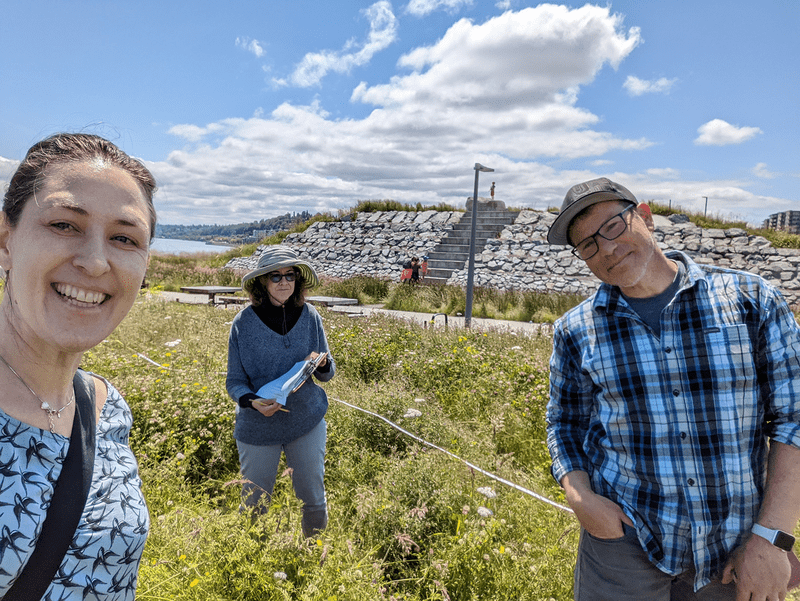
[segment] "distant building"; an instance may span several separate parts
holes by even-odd
[[[800,211],[784,211],[784,212],[772,214],[763,222],[763,227],[767,229],[780,230],[795,234],[800,234]]]
[[[267,230],[263,229],[254,229],[252,233],[252,238],[263,239],[267,234]]]

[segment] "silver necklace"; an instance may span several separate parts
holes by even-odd
[[[47,402],[42,400],[38,395],[10,365],[1,354],[0,359],[5,365],[19,380],[31,393],[40,403],[40,407],[47,414],[50,432],[54,434],[54,416],[60,419],[61,413],[71,405],[75,400],[74,388],[72,391],[70,401],[60,409],[53,409]]]

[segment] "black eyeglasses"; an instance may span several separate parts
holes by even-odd
[[[295,282],[297,275],[294,271],[283,274],[277,273],[271,273],[266,276],[273,283],[279,283],[282,279],[286,279],[287,282]]]
[[[604,222],[594,234],[586,238],[577,244],[571,251],[573,255],[585,261],[596,255],[599,250],[596,238],[598,236],[607,240],[614,240],[623,234],[628,227],[625,218],[625,214],[637,206],[632,204],[620,213]]]

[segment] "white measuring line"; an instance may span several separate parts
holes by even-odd
[[[449,451],[425,440],[404,429],[395,423],[380,415],[344,401],[337,398],[332,398],[334,401],[372,416],[383,421],[404,434],[425,445],[440,451],[484,475],[532,497],[538,500],[569,513],[574,513],[570,508],[553,501],[535,492],[514,483],[501,477],[486,471],[472,463],[461,458]]]
[[[141,353],[136,352],[136,355],[141,358],[155,366],[158,367],[162,369],[170,370],[171,368],[167,366],[162,365],[152,360]]]
[[[571,508],[553,501],[537,493],[494,474],[487,471],[445,449],[427,441],[404,429],[395,423],[380,415],[337,398],[332,398],[332,400],[351,408],[374,417],[383,421],[399,431],[424,445],[435,449],[463,463],[472,469],[488,477],[541,501],[568,513],[574,513]],[[135,353],[141,358],[153,365],[163,369],[170,369],[150,359],[141,353]]]

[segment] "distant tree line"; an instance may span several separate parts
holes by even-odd
[[[162,238],[205,241],[214,240],[225,241],[244,240],[252,237],[254,231],[262,231],[268,235],[291,228],[300,223],[307,221],[314,216],[306,210],[298,213],[288,213],[277,217],[244,223],[223,225],[216,224],[210,225],[183,225],[157,224],[156,231],[156,236]]]

